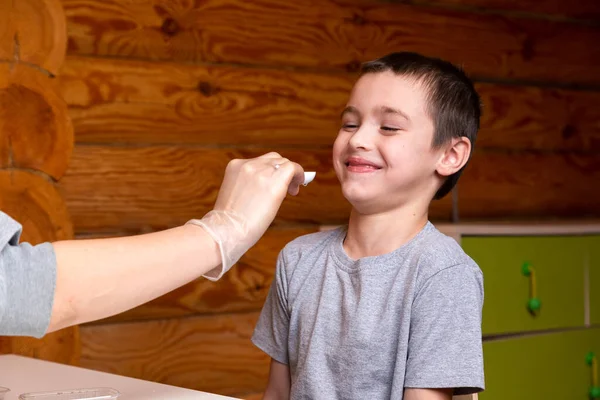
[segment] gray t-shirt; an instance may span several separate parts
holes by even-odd
[[[56,279],[56,259],[53,247],[49,242],[35,246],[25,243],[19,245],[19,239],[22,232],[22,226],[3,212],[0,212],[0,336],[24,336],[43,337],[49,325],[53,302]]]
[[[455,394],[467,394],[481,391],[484,387],[481,323],[483,300],[483,277],[480,269],[452,238],[442,234],[429,221],[418,235],[395,251],[384,255],[353,260],[342,249],[347,227],[303,236],[287,244],[279,255],[276,274],[252,338],[253,343],[274,359],[289,366],[291,375],[291,399],[402,399],[404,388],[455,388]]]

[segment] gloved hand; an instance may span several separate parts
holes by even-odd
[[[236,263],[263,235],[275,217],[286,194],[297,195],[304,180],[304,170],[299,164],[292,162],[276,153],[270,153],[253,159],[243,160],[237,159],[230,162],[227,167],[214,209],[199,220],[191,220],[187,223],[202,226],[218,244],[221,255],[222,265],[210,271],[203,276],[215,282]]]

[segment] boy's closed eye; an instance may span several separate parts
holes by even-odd
[[[402,117],[396,116],[395,114],[391,116],[386,116],[381,120],[380,125],[380,130],[387,132],[396,132],[400,131],[405,130],[407,124]]]
[[[350,130],[357,129],[359,125],[358,123],[354,123],[346,122],[342,124],[342,128],[348,130]]]
[[[381,130],[387,132],[397,132],[402,130],[402,128],[395,126],[389,126],[385,125],[380,127]],[[360,124],[356,123],[343,123],[341,128],[348,130],[353,130],[358,128]]]

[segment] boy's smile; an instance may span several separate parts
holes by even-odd
[[[348,172],[355,173],[371,173],[380,170],[382,167],[376,163],[368,160],[364,158],[357,156],[349,156],[345,164]]]

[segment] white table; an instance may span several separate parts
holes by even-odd
[[[6,395],[5,400],[18,400],[18,396],[23,393],[98,387],[110,387],[119,391],[121,395],[118,400],[164,399],[185,400],[224,400],[233,398],[166,385],[70,366],[14,355],[0,355],[0,387],[8,387],[11,391]]]

